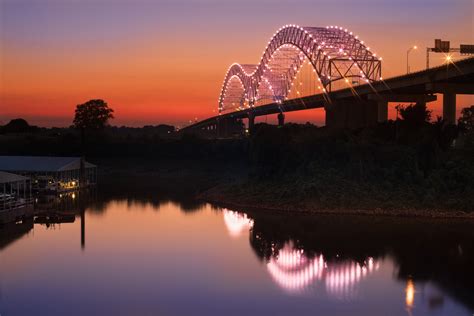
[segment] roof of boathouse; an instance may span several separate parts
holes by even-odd
[[[0,171],[0,183],[9,183],[23,181],[29,180],[30,178],[15,174],[6,172]]]
[[[58,157],[36,156],[0,156],[0,170],[6,171],[37,172],[53,172],[73,170],[80,169],[80,157]],[[97,166],[85,161],[85,168],[93,168]]]

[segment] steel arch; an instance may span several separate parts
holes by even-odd
[[[238,98],[235,86],[228,85],[235,76],[240,80],[243,90],[239,102],[239,109],[242,109],[244,102],[248,102],[247,106],[252,107],[263,96],[258,92],[264,82],[267,87],[267,91],[270,91],[274,102],[280,103],[287,98],[293,80],[306,58],[310,62],[323,87],[323,92],[331,91],[331,83],[344,79],[348,83],[350,78],[361,78],[368,83],[381,80],[381,58],[377,57],[358,37],[348,30],[338,26],[316,27],[302,27],[295,25],[285,25],[274,34],[263,52],[260,62],[254,65],[243,65],[235,63],[230,66],[226,74],[219,98],[219,113],[228,110],[236,110],[227,104],[227,97]],[[277,75],[271,74],[271,67],[282,51],[287,60],[284,66],[278,68]]]

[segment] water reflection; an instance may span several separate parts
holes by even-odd
[[[235,314],[305,314],[340,315],[351,309],[351,315],[381,314],[385,312],[395,315],[470,315],[469,311],[474,309],[473,278],[474,233],[471,223],[424,220],[337,216],[299,216],[259,212],[242,212],[191,201],[176,203],[162,197],[130,196],[108,198],[76,194],[38,203],[43,212],[31,220],[0,229],[0,254],[4,273],[0,277],[7,298],[0,301],[0,310],[14,311],[19,308],[18,301],[27,296],[44,308],[54,305],[52,299],[62,302],[61,311],[68,311],[75,303],[72,298],[82,296],[91,314],[102,308],[108,314],[158,314],[162,310],[175,314],[208,314],[223,315],[236,310]],[[59,261],[67,268],[50,270]],[[55,278],[53,283],[44,282],[45,278]],[[143,309],[133,311],[132,305]],[[14,269],[21,264],[22,270]],[[104,303],[97,301],[100,296]]]
[[[29,233],[33,228],[34,222],[33,224],[33,219],[29,218],[31,219],[26,219],[20,222],[4,224],[0,227],[0,251],[1,251],[8,246]]]
[[[257,255],[263,261],[276,284],[287,291],[293,293],[303,292],[314,288],[323,287],[327,295],[339,299],[351,299],[356,297],[362,280],[377,272],[384,260],[394,261],[394,272],[397,280],[404,283],[406,308],[409,313],[415,306],[415,288],[422,285],[423,305],[430,310],[441,308],[444,301],[443,292],[455,298],[470,308],[474,310],[474,271],[474,236],[473,223],[468,221],[456,221],[379,218],[348,216],[293,216],[254,212],[249,212],[246,218],[253,223],[249,233],[250,244]]]
[[[304,251],[296,249],[289,243],[282,248],[277,256],[271,258],[267,265],[267,269],[277,284],[284,289],[290,292],[298,292],[304,290],[317,280],[322,280],[324,271],[326,265],[322,255],[316,258],[308,258],[304,255]]]
[[[405,293],[406,291],[406,306],[408,310],[411,310],[412,306],[413,308],[414,301],[415,287],[413,282],[412,279],[409,279],[408,278]]]
[[[326,261],[323,254],[307,257],[303,249],[296,249],[292,242],[286,244],[278,251],[278,255],[271,257],[267,264],[267,268],[272,277],[279,286],[290,292],[301,292],[319,283],[323,284],[327,293],[333,297],[340,299],[349,299],[355,296],[357,290],[356,286],[363,278],[379,269],[379,263],[372,258],[368,258],[362,264],[352,260],[330,261]]]
[[[474,277],[474,231],[471,222],[460,220],[448,220],[376,218],[351,216],[298,216],[257,212],[244,213],[223,208],[222,213],[229,235],[234,238],[241,236],[248,232],[251,247],[262,261],[275,284],[288,293],[295,294],[323,289],[329,297],[347,300],[356,298],[362,281],[379,270],[382,262],[387,258],[395,263],[394,271],[396,279],[404,284],[406,310],[410,315],[415,306],[415,296],[417,284],[422,287],[423,303],[430,311],[443,307],[445,294],[450,295],[467,306],[474,309],[474,295],[473,291]]]
[[[221,211],[223,212],[224,220],[230,236],[235,237],[239,237],[242,233],[247,232],[253,227],[253,220],[248,218],[246,214],[232,211],[225,208]]]

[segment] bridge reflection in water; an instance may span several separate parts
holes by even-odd
[[[247,232],[253,227],[253,220],[248,218],[246,214],[233,211],[223,208],[224,219],[225,223],[230,235],[233,237],[239,237],[242,233]]]
[[[323,254],[318,255],[314,257],[307,257],[303,249],[295,249],[292,243],[288,243],[281,249],[276,257],[272,257],[267,264],[267,268],[273,279],[281,287],[291,293],[299,292],[307,290],[312,287],[319,285],[324,285],[326,291],[329,295],[339,299],[349,299],[355,296],[357,292],[357,284],[365,277],[379,269],[379,263],[372,258],[369,258],[361,264],[352,260],[335,261],[329,262],[325,260]]]
[[[247,230],[250,244],[256,255],[262,262],[275,284],[289,294],[326,293],[327,297],[339,300],[356,300],[367,291],[374,279],[390,277],[390,270],[400,285],[400,297],[404,302],[406,310],[410,315],[414,308],[420,306],[432,310],[442,307],[447,294],[473,308],[472,283],[473,278],[472,264],[474,263],[472,254],[474,235],[468,222],[458,221],[448,222],[437,220],[428,220],[360,217],[352,216],[304,216],[256,212],[244,213],[223,209],[223,216],[229,235],[233,237],[244,237]]]
[[[165,310],[173,314],[226,315],[232,312],[237,315],[306,315],[310,314],[333,315],[427,315],[471,315],[474,308],[474,234],[472,222],[423,219],[317,215],[309,216],[258,211],[237,212],[206,204],[184,201],[175,203],[163,198],[127,197],[101,199],[83,204],[87,216],[88,248],[83,250],[78,241],[81,229],[78,217],[82,210],[68,207],[64,210],[76,215],[75,223],[65,223],[60,229],[50,230],[57,222],[53,216],[49,228],[42,221],[31,221],[0,229],[0,244],[3,272],[0,276],[1,290],[9,295],[1,295],[2,310],[7,314],[35,314],[38,310],[47,315],[96,314],[99,309],[105,314],[153,314]],[[38,255],[39,260],[25,260],[29,254]],[[29,304],[19,304],[25,297],[29,297]],[[61,258],[63,265],[58,266],[57,258]],[[82,196],[76,196],[73,202],[80,200]]]
[[[274,281],[282,288],[291,293],[295,293],[307,290],[319,284],[324,284],[327,293],[337,298],[343,299],[353,297],[357,290],[356,286],[361,280],[370,274],[378,270],[380,266],[379,262],[371,257],[369,257],[361,263],[352,260],[332,261],[327,261],[323,254],[308,256],[303,249],[297,249],[291,241],[288,242],[272,256],[266,264],[267,269]],[[224,208],[223,213],[224,222],[231,237],[239,237],[253,228],[254,222],[247,214],[234,211]],[[276,246],[271,246],[274,250]]]

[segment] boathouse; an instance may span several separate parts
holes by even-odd
[[[0,170],[26,176],[31,177],[33,190],[38,191],[42,191],[63,192],[77,189],[81,187],[85,187],[96,184],[97,176],[97,166],[84,160],[84,172],[83,183],[81,183],[81,157],[55,157],[33,156],[0,156]]]
[[[0,224],[16,221],[32,211],[33,209],[33,202],[31,184],[30,178],[15,174],[0,171]]]

